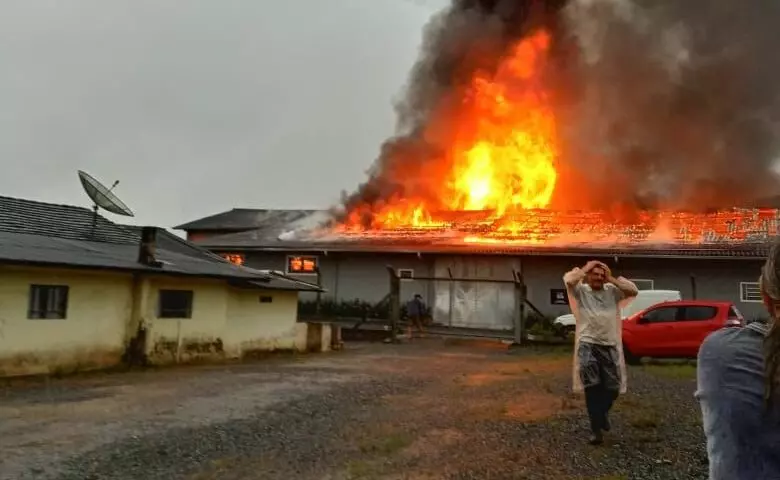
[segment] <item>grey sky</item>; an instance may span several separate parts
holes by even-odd
[[[234,207],[326,207],[338,200],[341,189],[354,189],[377,154],[379,145],[394,130],[392,99],[400,92],[417,52],[423,24],[447,0],[185,0],[4,0],[0,5],[0,194],[45,201],[90,206],[78,183],[76,169],[84,169],[106,183],[120,179],[116,192],[136,213],[135,223],[169,226]]]

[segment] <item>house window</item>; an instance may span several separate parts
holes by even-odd
[[[159,295],[158,318],[192,318],[193,295],[193,291],[189,290],[160,290]]]
[[[762,302],[762,297],[760,289],[760,286],[758,282],[740,282],[740,298],[741,302],[748,303],[758,303]]]
[[[288,256],[286,266],[286,274],[302,274],[311,275],[316,274],[318,266],[318,258],[315,256]]]
[[[260,303],[272,303],[273,301],[273,297],[271,296],[260,296],[259,299]]]
[[[67,313],[69,286],[53,285],[30,285],[28,312],[28,319],[65,319]]]
[[[654,288],[654,280],[650,279],[630,279],[637,287],[640,290],[653,290]]]
[[[230,262],[236,265],[240,266],[244,265],[245,261],[245,257],[243,254],[235,253],[224,253],[220,255]]]
[[[398,277],[402,280],[412,280],[414,277],[414,270],[412,269],[398,269],[397,272]]]

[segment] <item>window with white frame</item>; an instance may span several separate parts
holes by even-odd
[[[397,272],[398,277],[402,280],[412,280],[414,277],[414,270],[412,269],[398,269]]]
[[[762,302],[762,299],[759,282],[740,282],[740,298],[741,302],[748,303],[758,303]]]
[[[30,286],[29,294],[28,313],[28,319],[66,319],[67,315],[69,287],[65,285],[34,285]]]
[[[286,274],[305,275],[316,275],[318,267],[318,257],[309,255],[291,255],[287,257],[286,268]]]
[[[650,279],[630,279],[637,287],[640,290],[653,290],[654,288],[654,280]]]

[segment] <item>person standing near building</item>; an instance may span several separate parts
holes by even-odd
[[[701,345],[698,356],[696,397],[700,404],[709,460],[709,479],[714,480],[733,480],[780,479],[780,326],[777,319],[780,315],[780,243],[775,243],[761,271],[759,286],[769,320],[750,323],[744,328],[724,328],[709,335]]]
[[[615,400],[626,388],[626,375],[622,347],[622,326],[621,309],[636,297],[638,290],[634,283],[622,277],[614,278],[608,266],[602,262],[591,260],[583,268],[574,268],[562,277],[569,297],[569,303],[576,320],[573,384],[574,392],[584,391],[591,430],[590,444],[603,444],[603,432],[611,429],[608,414]]]
[[[409,338],[412,338],[412,325],[414,325],[418,330],[421,337],[424,333],[423,322],[423,318],[425,315],[427,310],[421,294],[415,294],[412,299],[407,302],[406,307],[406,312],[408,317],[411,322],[409,326]]]

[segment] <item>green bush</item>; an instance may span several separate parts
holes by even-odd
[[[540,315],[536,312],[532,312],[526,316],[525,323],[525,330],[530,334],[540,336],[555,335],[556,331],[554,327],[554,321],[555,317],[547,315]]]
[[[319,312],[320,316],[328,318],[358,318],[377,319],[387,319],[389,316],[389,306],[387,302],[381,302],[374,304],[357,299],[349,301],[335,301],[331,299],[323,299],[320,303],[320,307]],[[313,300],[299,301],[298,310],[300,316],[313,316],[317,314],[317,303],[314,299]]]

